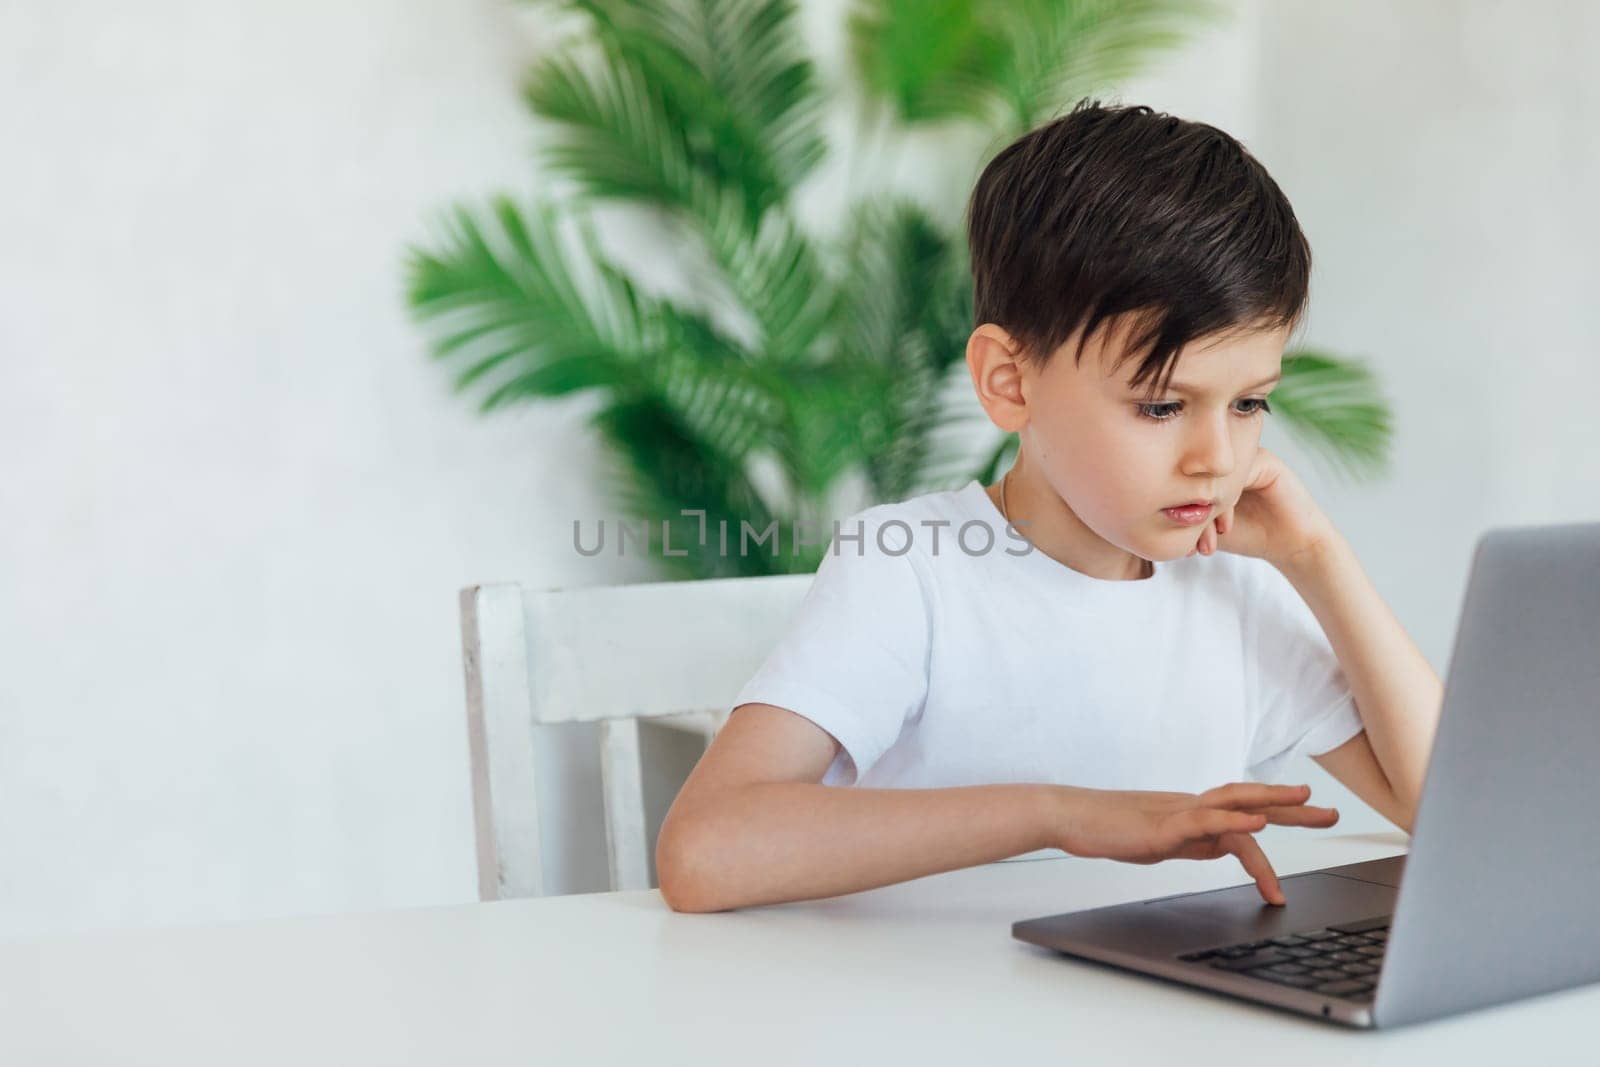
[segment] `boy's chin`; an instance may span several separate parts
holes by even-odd
[[[1199,543],[1200,533],[1198,527],[1195,531],[1179,530],[1173,531],[1171,536],[1165,537],[1150,538],[1147,544],[1133,549],[1135,554],[1157,563],[1173,562],[1187,558],[1190,552]]]

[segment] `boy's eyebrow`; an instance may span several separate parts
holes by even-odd
[[[1169,383],[1168,391],[1183,393],[1194,393],[1203,392],[1186,383]],[[1282,376],[1281,371],[1247,387],[1247,389],[1253,389],[1278,382]]]

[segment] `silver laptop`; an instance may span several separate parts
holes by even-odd
[[[1600,980],[1600,922],[1594,904],[1600,880],[1600,523],[1492,529],[1477,541],[1447,678],[1441,716],[1408,854],[1281,878],[1287,906],[1266,906],[1253,884],[1039,918],[1013,924],[1013,937],[1058,952],[1358,1027],[1394,1027]]]

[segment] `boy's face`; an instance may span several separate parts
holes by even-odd
[[[1067,506],[1058,535],[1096,560],[1116,555],[1111,546],[1145,559],[1161,561],[1186,557],[1210,521],[1237,501],[1251,470],[1265,419],[1262,402],[1275,386],[1290,329],[1244,331],[1198,340],[1180,352],[1167,390],[1148,396],[1149,380],[1135,388],[1129,383],[1141,360],[1131,357],[1112,370],[1129,326],[1120,323],[1100,331],[1085,348],[1081,366],[1073,359],[1074,337],[1041,366],[1025,360],[1015,368],[1014,392],[1023,401],[1012,413],[1021,436],[1024,466],[1035,488],[1041,478]],[[1199,500],[1213,503],[1203,522],[1187,526],[1164,513],[1165,509]]]

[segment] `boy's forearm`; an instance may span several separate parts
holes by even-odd
[[[768,782],[729,787],[698,811],[672,811],[662,830],[657,856],[661,892],[676,910],[708,911],[849,893],[992,861],[1057,844],[1063,838],[1060,827],[1071,792],[1068,788],[1024,783],[930,789],[841,788],[801,782]]]
[[[1280,567],[1321,624],[1346,676],[1374,753],[1396,795],[1408,812],[1415,812],[1442,704],[1443,688],[1441,680],[1366,575],[1349,543],[1335,531],[1319,547]]]

